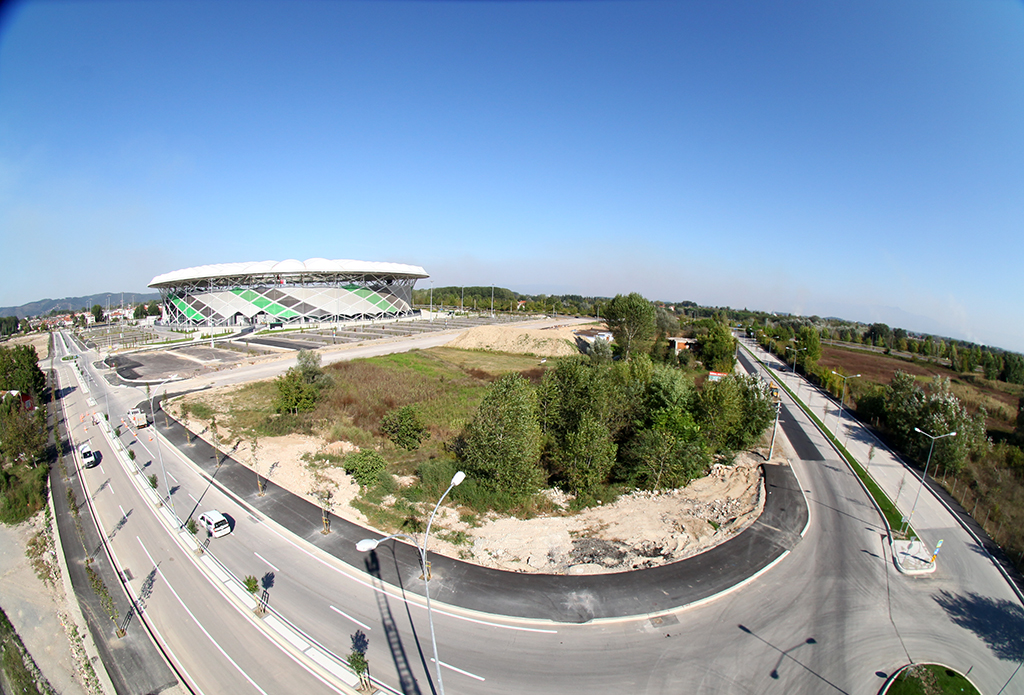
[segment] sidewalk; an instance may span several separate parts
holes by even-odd
[[[946,490],[929,477],[926,485],[927,491],[921,488],[922,472],[907,464],[884,444],[869,428],[855,418],[844,407],[841,413],[839,402],[826,392],[813,385],[801,376],[790,371],[789,364],[781,371],[783,364],[779,358],[764,351],[751,340],[743,339],[743,345],[770,368],[775,379],[785,384],[838,439],[905,516],[909,516],[920,488],[922,492],[915,517],[910,524],[919,530],[929,528],[923,525],[921,506],[929,493],[946,507],[952,515],[988,552],[1018,595],[1024,601],[1024,578],[978,522],[972,518]],[[916,555],[931,557],[935,549],[916,550]]]

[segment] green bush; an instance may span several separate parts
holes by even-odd
[[[418,449],[422,441],[429,438],[429,433],[419,419],[415,407],[410,404],[386,414],[382,420],[381,431],[396,445],[408,451],[412,451]]]
[[[361,486],[369,487],[379,480],[379,475],[386,470],[387,462],[379,453],[373,450],[364,450],[346,456],[344,460],[344,466],[346,473],[350,474]]]

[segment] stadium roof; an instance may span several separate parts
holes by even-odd
[[[429,277],[422,267],[388,262],[371,262],[351,260],[331,260],[319,258],[302,261],[294,260],[227,263],[206,265],[178,270],[156,276],[149,282],[149,287],[158,287],[199,280],[252,275],[289,275],[336,273],[341,274],[378,274],[417,278]]]

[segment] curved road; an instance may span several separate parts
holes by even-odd
[[[954,553],[933,577],[910,578],[895,571],[880,519],[855,478],[798,410],[786,407],[785,418],[806,435],[792,437],[801,458],[791,462],[809,506],[810,524],[806,535],[781,562],[740,589],[705,604],[646,617],[570,624],[515,620],[435,605],[435,622],[447,693],[564,692],[568,691],[678,693],[877,693],[885,676],[907,661],[941,661],[970,674],[986,693],[998,693],[1013,673],[1019,656],[1020,605],[983,555]],[[428,693],[432,690],[429,632],[420,598],[383,587],[371,572],[353,570],[305,541],[318,539],[319,522],[311,523],[305,539],[289,533],[210,485],[196,467],[168,447],[160,450],[174,487],[174,507],[183,516],[196,507],[219,507],[235,519],[233,535],[212,541],[211,551],[237,575],[273,576],[270,604],[325,646],[342,655],[350,651],[352,635],[359,629],[369,638],[368,656],[374,676],[399,692]],[[100,524],[116,532],[110,542],[118,555],[134,543],[166,545],[166,533],[143,521],[154,514],[139,502],[126,522],[117,508],[131,487],[123,471],[94,469],[83,474],[95,497]],[[175,655],[216,678],[216,692],[282,692],[279,678],[253,684],[228,665],[206,641],[181,638]],[[243,623],[235,631],[257,663],[293,667],[295,662]],[[218,621],[232,620],[222,598],[193,579],[191,589]],[[116,413],[140,400],[138,389],[111,389],[111,409]],[[156,461],[145,429],[134,447],[142,462]],[[150,616],[168,634],[185,629],[169,613]],[[151,602],[171,601],[170,581],[151,584]],[[151,563],[161,569],[173,562],[176,570],[194,574],[178,555]],[[382,569],[392,561],[383,548],[376,555]],[[430,587],[441,594],[448,579],[435,579]],[[947,544],[959,545],[951,524]],[[104,483],[119,491],[105,494]]]

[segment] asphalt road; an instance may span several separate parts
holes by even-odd
[[[955,522],[925,504],[919,509],[921,534],[940,533],[966,551],[946,553],[935,576],[920,578],[901,576],[894,567],[881,521],[859,483],[798,410],[786,408],[785,435],[797,428],[807,436],[796,444],[803,458],[792,460],[796,478],[809,504],[810,523],[805,538],[779,563],[738,590],[701,605],[642,617],[574,624],[511,619],[435,604],[435,625],[448,693],[562,692],[733,693],[876,693],[887,675],[909,661],[940,661],[966,672],[988,693],[998,693],[1016,669],[1024,623],[1019,603],[986,556],[955,535]],[[263,577],[273,573],[269,602],[319,642],[342,654],[349,650],[353,634],[361,630],[369,639],[368,657],[375,676],[400,692],[431,692],[432,657],[425,611],[418,596],[384,587],[374,575],[398,570],[385,550],[377,550],[377,564],[356,571],[317,548],[318,520],[302,535],[291,534],[262,513],[251,514],[243,502],[225,495],[168,446],[163,452],[178,514],[213,505],[232,516],[235,532],[212,542],[211,549],[233,572]],[[127,563],[148,573],[174,566],[173,580],[154,582],[151,588],[151,605],[174,605],[169,587],[181,583],[203,603],[199,611],[231,626],[209,640],[173,609],[149,613],[192,677],[217,686],[204,692],[251,692],[255,687],[214,653],[222,638],[264,692],[293,692],[302,687],[324,690],[305,674],[275,676],[271,664],[291,674],[295,663],[255,632],[250,622],[224,609],[205,579],[195,579],[187,557],[174,554],[149,510],[136,499],[131,517],[117,529],[113,543],[126,536],[167,553],[162,559],[134,554]],[[435,574],[431,590],[456,592],[455,578]],[[97,510],[105,530],[119,526],[123,515]],[[142,460],[153,459],[145,430],[134,445]],[[137,392],[111,395],[111,403],[129,406],[141,399]],[[115,480],[117,495],[97,489],[98,501],[109,495],[120,505],[123,485]],[[1016,680],[1003,692],[1020,692]]]

